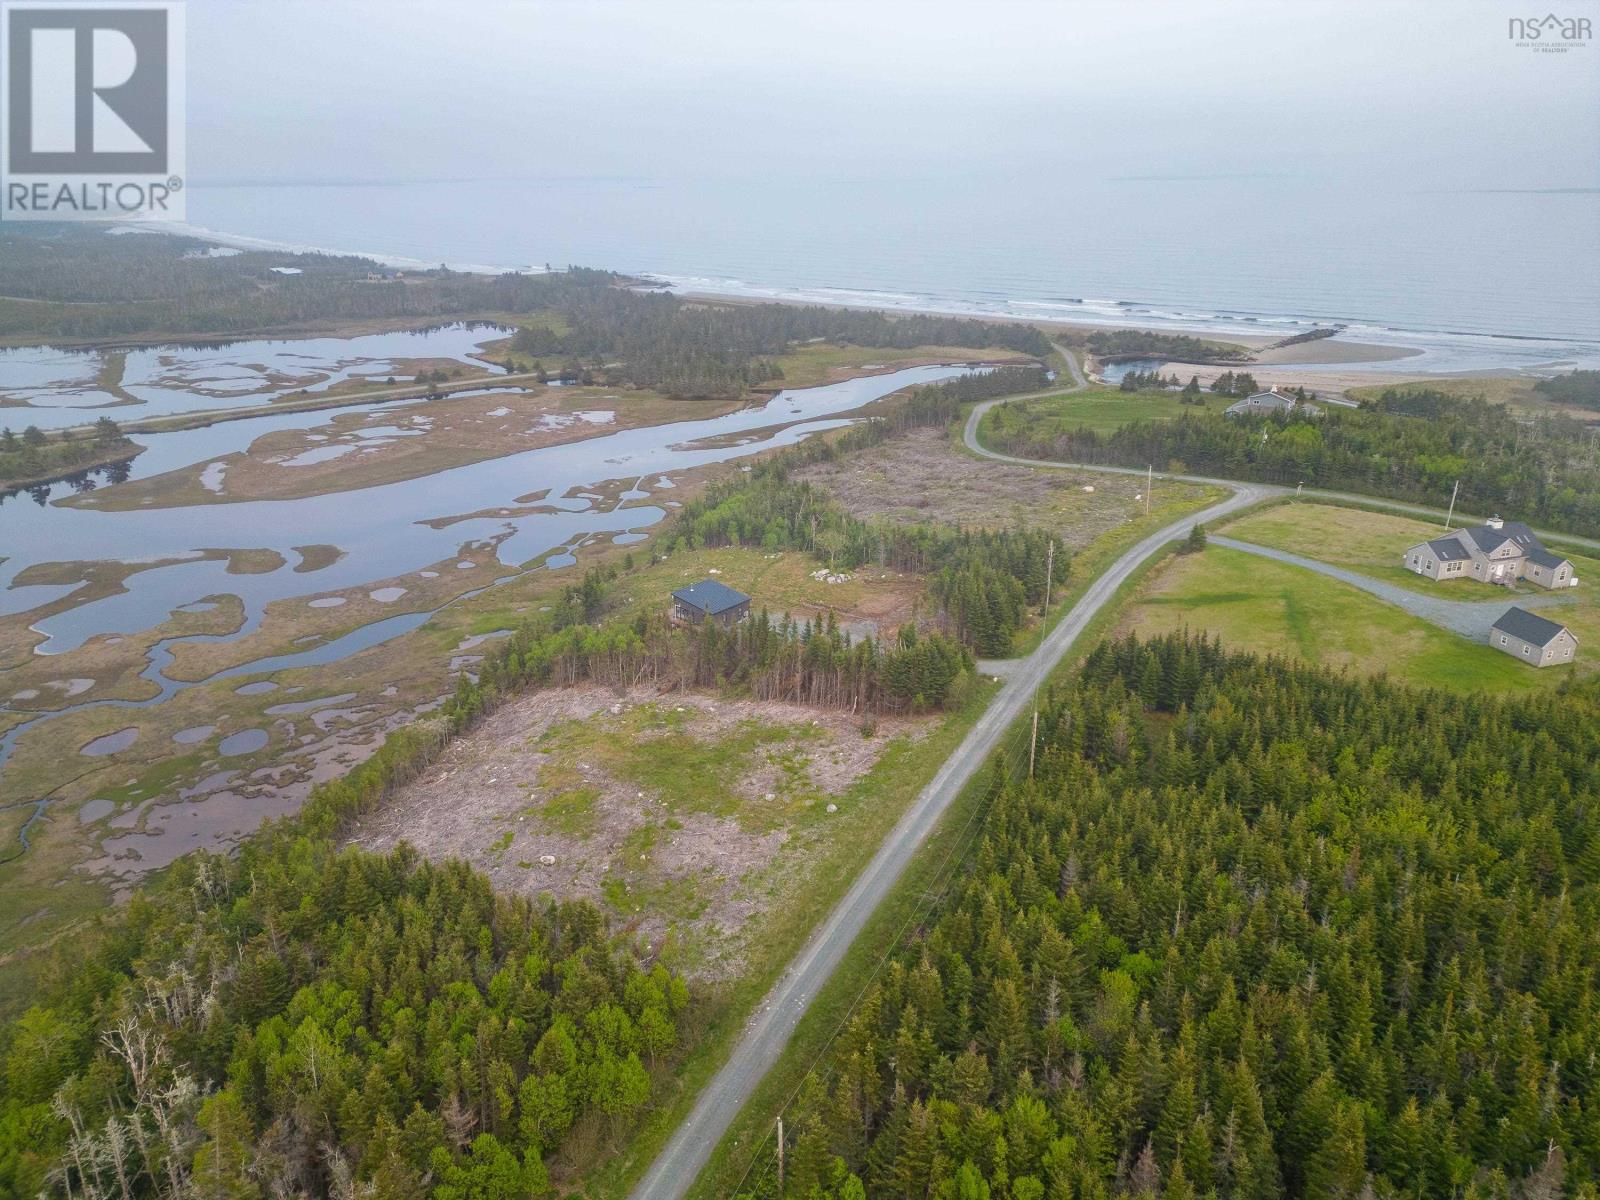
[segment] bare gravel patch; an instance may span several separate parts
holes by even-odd
[[[975,459],[953,446],[942,429],[915,429],[885,442],[866,453],[801,468],[795,476],[825,488],[856,516],[869,520],[889,520],[907,524],[934,521],[969,527],[1052,524],[1071,548],[1086,546],[1101,534],[1142,511],[1144,480],[1088,472],[1024,467]]]
[[[761,914],[803,885],[807,853],[828,835],[829,807],[865,802],[851,793],[896,736],[922,737],[934,721],[882,718],[866,737],[859,717],[849,713],[707,695],[581,688],[541,690],[507,704],[446,750],[427,772],[354,829],[351,842],[380,853],[408,841],[431,859],[463,858],[486,872],[498,887],[526,894],[595,901],[615,913],[620,925],[654,946],[671,931],[685,948],[686,967],[704,977],[725,977],[741,969],[743,937]]]

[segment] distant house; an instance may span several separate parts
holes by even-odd
[[[268,268],[269,272],[281,276],[300,276],[303,272],[301,268],[284,267],[280,266]]]
[[[1523,522],[1505,522],[1495,516],[1482,526],[1468,527],[1414,546],[1405,552],[1404,565],[1416,573],[1437,580],[1468,578],[1510,586],[1522,578],[1548,590],[1578,585],[1571,562],[1547,549],[1535,533]]]
[[[1578,643],[1566,626],[1513,606],[1491,626],[1490,645],[1536,667],[1572,663]]]
[[[708,579],[672,592],[671,619],[676,623],[686,625],[699,625],[708,619],[724,627],[736,624],[748,617],[751,601],[750,597],[717,581]]]
[[[1298,402],[1294,397],[1282,395],[1273,390],[1269,390],[1252,394],[1229,405],[1223,410],[1226,416],[1262,415],[1293,412]]]

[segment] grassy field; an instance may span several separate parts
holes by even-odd
[[[867,347],[818,342],[803,345],[775,360],[784,376],[765,385],[792,388],[816,386],[854,375],[874,373],[878,369],[913,365],[928,362],[971,361],[1015,361],[1023,364],[1034,361],[1025,355],[994,347],[984,348],[933,346],[902,348]]]
[[[1008,405],[1013,418],[1022,417],[1027,424],[1050,434],[1086,428],[1098,432],[1108,432],[1136,420],[1166,420],[1188,413],[1217,412],[1232,402],[1232,398],[1202,391],[1203,405],[1183,405],[1178,392],[1125,392],[1118,388],[1092,386],[1081,391],[1041,397]],[[996,409],[987,414],[980,429],[981,441],[990,445]]]
[[[1288,503],[1253,512],[1215,531],[1237,539],[1294,553],[1349,569],[1418,592],[1465,600],[1506,598],[1507,589],[1483,581],[1463,579],[1440,583],[1420,576],[1400,565],[1403,552],[1414,545],[1443,535],[1442,525],[1404,516],[1322,504]],[[1521,590],[1531,593],[1541,590],[1525,584]]]
[[[764,608],[775,617],[788,611],[798,620],[824,615],[831,609],[840,623],[869,621],[893,628],[911,616],[922,595],[923,578],[873,566],[846,572],[844,582],[828,583],[812,577],[825,565],[798,551],[765,552],[739,546],[677,551],[654,564],[642,564],[626,578],[618,593],[624,600],[624,616],[665,610],[671,591],[710,577],[751,596],[755,613]]]
[[[1558,685],[1570,672],[1562,669],[1534,670],[1484,644],[1477,644],[1413,616],[1354,587],[1301,568],[1214,545],[1200,554],[1179,556],[1149,579],[1124,615],[1117,632],[1151,636],[1182,629],[1218,635],[1230,648],[1278,655],[1328,667],[1389,676],[1398,681],[1456,691],[1517,692]]]

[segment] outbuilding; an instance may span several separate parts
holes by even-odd
[[[699,625],[708,619],[724,627],[736,624],[748,616],[751,603],[750,597],[715,580],[707,579],[672,592],[671,619],[676,623],[686,625]]]
[[[1518,607],[1512,607],[1491,626],[1490,641],[1492,646],[1536,667],[1542,667],[1572,663],[1578,643],[1567,627]]]

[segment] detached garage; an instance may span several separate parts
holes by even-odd
[[[1567,627],[1517,607],[1512,607],[1491,626],[1490,641],[1492,646],[1538,668],[1574,662],[1577,642]]]

